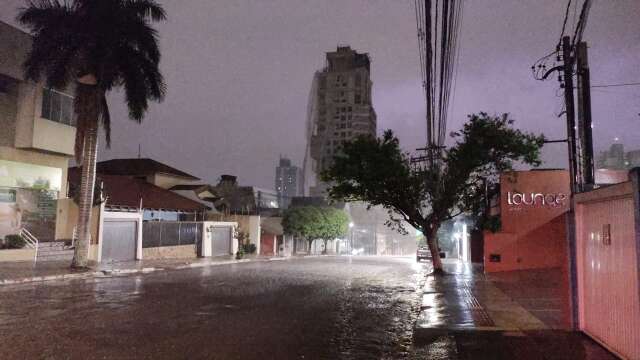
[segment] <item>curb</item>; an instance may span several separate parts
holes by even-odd
[[[27,277],[20,279],[0,279],[0,286],[5,285],[10,285],[34,283],[38,283],[56,280],[68,280],[77,279],[100,278],[120,276],[125,276],[133,274],[143,274],[161,271],[172,270],[180,270],[194,268],[199,268],[253,262],[264,262],[288,260],[290,258],[284,257],[271,257],[273,258],[250,259],[244,259],[215,262],[199,262],[167,267],[144,267],[140,269],[106,269],[91,271],[80,273],[63,274]]]

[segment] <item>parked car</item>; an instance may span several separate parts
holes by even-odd
[[[416,259],[418,262],[422,259],[427,259],[431,258],[431,256],[429,248],[426,246],[419,246],[416,252]]]

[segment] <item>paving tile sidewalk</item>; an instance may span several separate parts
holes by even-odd
[[[541,272],[534,274],[507,274],[485,276],[479,267],[448,260],[443,263],[447,275],[439,277],[429,276],[423,289],[423,300],[420,313],[414,328],[414,358],[445,359],[489,359],[493,360],[508,359],[554,359],[565,360],[591,359],[595,360],[616,359],[613,355],[585,335],[578,332],[559,330],[562,314],[555,311],[560,307],[554,297],[560,292],[542,284],[548,274]],[[552,297],[555,301],[550,306],[547,301]],[[547,308],[554,310],[550,312],[539,311]]]
[[[237,260],[230,256],[229,257],[207,258],[179,259],[147,260],[114,263],[108,264],[90,264],[89,268],[82,270],[74,270],[69,267],[69,261],[50,261],[37,263],[29,262],[7,262],[0,264],[0,286],[5,285],[67,279],[77,279],[138,273],[146,273],[165,270],[174,270],[248,262],[285,260],[285,257],[253,257]]]
[[[458,262],[454,260],[448,260],[443,263],[446,275],[437,277],[429,276],[423,289],[423,300],[420,314],[416,325],[417,329],[464,331],[472,330],[495,331],[547,330],[547,326],[499,289],[474,265]]]
[[[564,269],[559,268],[538,269],[492,273],[486,276],[495,286],[552,329],[567,329],[571,327],[570,291],[568,281],[568,275]]]

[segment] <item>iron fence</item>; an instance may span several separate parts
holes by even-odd
[[[162,221],[147,221],[143,223],[142,246],[144,248],[185,245],[195,245],[199,246],[201,236],[203,229],[203,222],[184,222]]]

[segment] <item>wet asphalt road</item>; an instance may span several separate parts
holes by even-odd
[[[410,356],[414,323],[418,314],[421,301],[419,289],[429,269],[427,263],[416,264],[413,258],[330,257],[267,262],[258,262],[154,273],[145,275],[56,282],[34,285],[4,286],[0,291],[0,359],[317,359],[362,359],[401,358]]]

